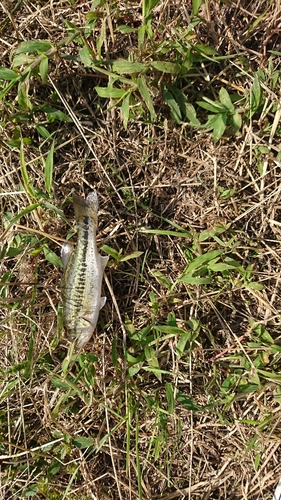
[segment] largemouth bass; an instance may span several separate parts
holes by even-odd
[[[98,252],[96,240],[96,234],[98,219],[98,197],[96,191],[88,194],[87,198],[84,199],[74,194],[72,195],[75,212],[75,216],[78,228],[78,240],[75,250],[72,244],[67,243],[62,246],[61,257],[64,269],[64,273],[62,282],[63,316],[64,325],[71,339],[76,341],[77,348],[82,348],[90,339],[96,327],[100,308],[103,307],[106,301],[106,297],[101,297],[101,289],[103,273],[109,257],[102,257]]]

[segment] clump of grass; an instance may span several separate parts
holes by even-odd
[[[257,1],[246,7],[197,0],[189,7],[179,2],[146,1],[120,4],[95,0],[86,12],[86,6],[66,2],[30,13],[27,3],[18,4],[1,27],[4,44],[0,81],[1,119],[1,286],[0,341],[2,378],[0,416],[1,498],[89,499],[224,498],[254,498],[272,498],[276,478],[281,474],[278,434],[280,400],[279,193],[280,159],[279,52],[276,26],[279,11],[273,3]],[[58,252],[63,239],[75,238],[70,193],[88,191],[96,187],[100,200],[99,244],[110,257],[104,288],[109,300],[101,314],[94,341],[78,354],[63,332],[60,298],[61,265]]]

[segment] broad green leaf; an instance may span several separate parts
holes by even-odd
[[[158,359],[156,355],[156,351],[150,346],[146,345],[144,349],[145,357],[146,360],[149,366],[159,380],[161,381],[162,376],[161,371],[159,365]]]
[[[149,90],[146,84],[145,78],[142,76],[137,79],[138,88],[141,95],[144,101],[150,112],[151,117],[152,121],[156,119],[156,115],[155,111],[150,94]]]
[[[196,15],[197,17],[200,7],[204,0],[192,0],[192,13],[195,17]]]
[[[161,380],[161,375],[163,374],[171,376],[170,375],[172,374],[169,371],[165,370],[156,367],[146,366],[142,366],[143,370],[146,371],[154,373],[155,376],[160,380]]]
[[[159,282],[169,290],[172,288],[172,284],[166,276],[160,271],[156,269],[152,269],[151,271],[151,275],[155,277]]]
[[[128,377],[132,377],[138,373],[143,367],[143,362],[139,363],[129,367],[127,371],[128,373]]]
[[[32,63],[35,59],[35,56],[29,56],[24,53],[23,54],[19,54],[14,57],[13,62],[13,67],[23,66],[26,67]]]
[[[224,263],[214,263],[210,262],[208,265],[208,269],[209,269],[215,272],[221,272],[232,269],[236,269],[237,267],[230,264]]]
[[[84,449],[90,447],[94,445],[94,441],[92,438],[86,437],[74,437],[72,441],[75,447],[79,449]]]
[[[115,368],[119,366],[118,357],[117,344],[118,340],[118,336],[116,335],[115,335],[112,342],[111,357],[112,355],[112,362]]]
[[[62,466],[62,463],[58,460],[56,458],[52,460],[48,468],[48,475],[51,476],[51,477],[56,475],[60,470]]]
[[[132,33],[138,31],[138,28],[133,28],[127,25],[121,25],[116,28],[118,32],[119,31],[123,33]]]
[[[69,385],[67,383],[60,379],[54,378],[51,377],[50,380],[51,382],[54,386],[63,390],[69,390]]]
[[[75,24],[70,21],[67,19],[64,20],[69,33],[78,32],[78,29]]]
[[[154,61],[150,63],[151,66],[158,71],[165,73],[177,74],[180,70],[180,66],[179,64],[167,61]]]
[[[86,14],[86,19],[91,22],[94,21],[98,20],[96,19],[101,19],[103,17],[103,13],[98,11],[92,11],[87,13]],[[74,0],[71,0],[71,4],[74,4]],[[92,28],[95,27],[95,23],[94,26],[92,23]],[[92,6],[91,8],[93,8]]]
[[[72,120],[72,118],[64,113],[58,110],[53,111],[55,112],[48,113],[48,118],[65,122],[71,122]]]
[[[79,52],[79,56],[82,63],[86,67],[91,67],[93,64],[93,54],[92,52],[87,45],[84,45],[82,49]]]
[[[159,310],[159,305],[157,300],[156,295],[154,292],[150,292],[149,294],[150,304],[152,307],[155,315],[156,314],[157,314]]]
[[[52,44],[50,42],[41,40],[42,41],[31,41],[21,42],[19,46],[16,50],[16,54],[26,53],[45,52],[51,49],[52,48]]]
[[[121,258],[120,257],[120,262],[124,262],[129,260],[132,259],[140,257],[143,253],[142,251],[136,251],[132,253]]]
[[[281,353],[281,346],[276,345],[272,345],[270,348],[270,351],[274,353],[277,352]],[[257,346],[260,347],[260,344]]]
[[[22,218],[20,217],[22,217],[36,209],[40,206],[40,203],[35,203],[22,210],[22,211],[11,220],[9,224],[5,229],[8,230],[17,222]]]
[[[175,406],[174,389],[173,387],[170,383],[166,382],[165,387],[166,391],[166,395],[168,406],[168,413],[172,414],[174,411]]]
[[[129,113],[130,103],[131,93],[128,93],[122,102],[121,111],[123,120],[123,124],[125,131],[127,128],[129,117]]]
[[[66,385],[67,387],[70,392],[69,397],[74,396],[72,395],[78,394],[78,395],[84,403],[84,404],[89,405],[89,399],[83,392],[76,383],[78,379],[70,378],[65,378],[62,380],[59,376],[57,377],[52,377],[52,382],[53,384],[55,380],[59,383],[67,384]],[[69,365],[69,361],[66,357],[62,363],[62,370],[65,375]],[[72,350],[74,347],[74,343],[72,343]]]
[[[91,8],[92,12],[97,7],[103,7],[107,2],[107,0],[93,0],[91,4]]]
[[[46,159],[44,167],[44,171],[45,183],[46,191],[50,194],[52,188],[53,172],[53,165],[54,147],[55,141],[53,141],[49,152]]]
[[[274,55],[281,56],[281,52],[279,51],[272,50],[268,50],[268,52]]]
[[[262,20],[267,13],[269,6],[266,10],[265,8],[262,13],[257,17],[255,17],[253,23],[251,23],[246,33],[246,37],[248,37],[248,36],[251,32]]]
[[[129,336],[130,337],[135,334],[136,331],[134,326],[131,320],[125,312],[125,327],[127,332]]]
[[[149,0],[148,3],[148,14],[146,15],[149,15],[155,7],[159,4],[161,0]]]
[[[43,105],[42,107],[41,105],[41,110],[46,113],[49,121],[52,122],[55,120],[65,121],[68,122],[72,122],[72,119],[67,115],[61,111],[55,108],[51,108],[53,107]]]
[[[261,421],[260,420],[244,419],[237,419],[238,422],[244,423],[250,425],[257,425],[255,426],[259,425],[259,426],[261,425]]]
[[[64,214],[64,212],[54,205],[48,202],[49,201],[44,201],[42,204],[42,206],[49,210],[53,210],[55,213],[61,217],[67,222],[67,220]],[[41,197],[43,195],[42,193]]]
[[[208,115],[208,120],[206,124],[205,123],[204,128],[211,129],[215,128],[214,127],[214,125],[217,119],[217,113],[213,115]]]
[[[163,333],[169,334],[172,335],[184,335],[187,333],[186,330],[183,329],[176,326],[170,325],[154,325],[154,329]]]
[[[254,462],[254,469],[257,471],[259,468],[261,460],[261,453],[258,452],[255,457]]]
[[[176,352],[179,358],[183,355],[187,342],[189,342],[191,338],[191,336],[190,332],[186,332],[182,335],[181,335],[177,343],[176,350]]]
[[[20,82],[19,81],[18,90],[18,102],[22,109],[26,110],[32,110],[33,106],[31,101],[29,97],[29,81],[30,80],[26,79],[24,81]]]
[[[214,48],[206,44],[196,44],[194,47],[195,50],[201,53],[206,56],[217,55],[218,53]]]
[[[218,250],[214,250],[199,256],[194,259],[188,266],[185,271],[186,274],[190,273],[195,270],[198,269],[204,264],[211,261],[216,258],[220,256],[224,251],[225,250],[219,249]]]
[[[235,129],[240,130],[242,126],[242,117],[240,112],[238,111],[237,111],[233,114],[232,119],[232,121],[235,128]]]
[[[102,48],[104,44],[107,37],[107,23],[105,18],[104,17],[101,21],[101,26],[99,30],[99,34],[96,38],[96,48],[98,56],[98,59],[101,60],[103,59],[102,52]]]
[[[48,72],[48,57],[44,55],[43,57],[42,55],[42,59],[39,65],[39,69],[42,81],[45,82],[47,78]]]
[[[232,111],[235,109],[230,97],[227,91],[224,87],[222,87],[219,92],[219,99],[223,106],[229,110]]]
[[[182,123],[182,119],[180,107],[179,106],[172,94],[169,92],[165,91],[163,94],[163,96],[170,109],[172,116],[177,124],[181,124]]]
[[[179,117],[185,115],[186,98],[182,91],[178,88],[175,84],[167,83],[164,88],[163,93],[164,99],[165,97],[165,93],[166,91],[169,98],[169,93],[171,93],[173,97],[180,109]]]
[[[255,326],[255,321],[251,318],[248,319],[249,323],[253,328],[254,333],[258,335],[259,339],[260,339],[264,342],[272,344],[274,343],[274,339],[272,337],[263,325],[260,324],[256,325]]]
[[[232,189],[224,189],[220,186],[218,186],[219,192],[220,190],[220,195],[219,195],[221,199],[227,200],[231,197],[233,196],[235,191]]]
[[[52,135],[49,132],[43,125],[39,124],[38,125],[37,123],[36,128],[38,132],[43,138],[48,139],[52,139]]]
[[[202,231],[199,235],[199,242],[202,242],[208,240],[209,238],[213,238],[217,235],[219,235],[225,232],[230,226],[230,224],[225,225],[227,226],[219,225],[215,226],[214,228]]]
[[[201,285],[202,284],[207,284],[211,283],[212,279],[208,277],[209,278],[194,277],[189,275],[185,275],[178,280],[181,282],[183,282],[189,284]]]
[[[257,369],[258,374],[259,374],[265,377],[270,379],[277,380],[281,381],[281,374],[279,373],[264,371],[266,370]]]
[[[161,221],[162,220],[166,222],[180,231],[183,231],[181,232],[186,233],[185,229],[180,225],[173,221],[167,218],[161,217]]]
[[[188,103],[184,94],[173,84],[167,83],[166,85],[170,93],[165,90],[163,92],[163,96],[166,101],[170,107],[172,114],[177,114],[174,117],[175,120],[179,120],[179,123],[181,123],[181,118],[187,118],[190,122],[191,125],[196,126],[200,126],[200,122],[196,117],[196,113],[195,109],[192,105]],[[170,94],[173,96],[177,106],[180,108],[180,112],[178,112],[178,108],[173,104],[172,99],[170,103],[169,100],[171,99]],[[166,100],[165,92],[168,95]]]
[[[121,254],[111,247],[110,247],[107,245],[102,245],[101,247],[101,251],[102,250],[106,253],[112,257],[116,260],[119,260]]]
[[[128,91],[124,89],[120,89],[112,87],[97,87],[96,85],[95,89],[98,95],[103,98],[117,98],[119,99],[125,96],[127,92]]]
[[[12,148],[20,148],[22,142],[24,142],[22,138],[22,140],[20,139],[13,139],[15,140],[7,141],[7,145],[11,147]]]
[[[126,358],[128,362],[128,363],[132,364],[132,365],[140,363],[144,360],[144,358],[143,354],[137,357],[133,356],[127,351],[126,352]]]
[[[254,80],[251,91],[252,100],[251,101],[251,115],[255,113],[259,106],[260,106],[262,94],[262,90],[261,86],[259,82],[259,79],[257,75],[255,75]]]
[[[32,198],[36,198],[36,195],[33,187],[31,184],[29,176],[27,170],[25,160],[23,144],[21,144],[20,151],[20,157],[21,173],[24,186],[26,191]]]
[[[196,114],[195,108],[191,104],[186,102],[185,105],[185,114],[186,118],[190,121],[190,124],[196,127],[200,126],[201,125],[199,120],[197,119]]]
[[[10,83],[9,82],[6,86],[0,93],[0,102],[5,96],[13,87],[18,81],[18,79],[14,79],[16,80],[12,80]]]
[[[138,35],[138,51],[140,52],[142,48],[144,41],[146,32],[146,28],[145,24],[143,24],[137,29]]]
[[[12,258],[23,253],[23,248],[19,248],[9,247],[9,249],[6,253],[6,248],[4,248],[2,249],[2,253],[0,255],[0,259],[2,259],[6,256],[7,257],[12,257]]]
[[[187,395],[180,391],[178,391],[177,394],[176,398],[178,402],[184,406],[187,409],[191,411],[199,411],[200,409],[192,399]]]
[[[167,324],[171,326],[177,326],[177,321],[174,313],[172,312],[173,313],[169,313],[168,316],[167,320]]]
[[[5,80],[10,81],[19,79],[20,75],[12,70],[9,69],[4,67],[0,67],[0,80]]]
[[[226,114],[224,113],[219,113],[216,117],[215,121],[213,123],[213,137],[215,141],[218,141],[222,136],[225,130],[226,126]]]
[[[196,318],[192,317],[188,320],[188,325],[189,325],[193,332],[198,332],[199,334],[200,327],[200,323]]]
[[[61,268],[63,267],[61,260],[53,251],[51,251],[47,245],[44,245],[43,248],[44,255],[46,259],[47,260],[56,267]]]
[[[27,498],[35,496],[38,496],[38,485],[36,484],[30,484],[25,490],[25,497]]]
[[[264,289],[264,285],[261,284],[257,282],[251,282],[246,285],[246,288],[248,288],[256,290],[262,290]]]
[[[204,96],[204,101],[198,101],[197,104],[201,107],[212,112],[216,113],[225,112],[225,108],[224,107],[221,103],[213,101],[205,97]]]
[[[52,117],[50,118],[61,121],[71,122],[72,120],[72,118],[65,114],[65,113],[58,110],[56,110],[48,114],[48,117]]]
[[[258,146],[258,147],[254,149],[260,153],[265,154],[270,154],[270,149],[268,147],[264,146],[260,145],[262,146]]]
[[[189,238],[189,239],[192,238],[192,234],[186,231],[179,231],[151,229],[142,229],[140,232],[148,234],[152,234],[163,235],[180,237]]]
[[[125,59],[124,60],[120,59],[121,60],[115,60],[112,66],[113,71],[119,74],[128,74],[139,73],[143,71],[146,67],[146,65],[142,63],[135,62],[131,62]]]

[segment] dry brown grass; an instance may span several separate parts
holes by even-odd
[[[240,55],[239,57],[196,67],[184,84],[193,105],[205,94],[214,99],[221,86],[242,96],[249,95],[255,73],[260,67],[266,75],[262,113],[246,119],[240,135],[225,135],[215,144],[209,131],[174,124],[160,93],[154,99],[158,120],[151,124],[141,107],[125,131],[118,106],[108,111],[106,102],[98,97],[94,87],[107,85],[107,77],[83,68],[79,62],[56,55],[49,63],[49,77],[45,83],[33,76],[30,80],[30,93],[35,111],[29,122],[12,121],[18,107],[16,86],[1,102],[1,143],[0,176],[3,249],[10,253],[2,254],[1,324],[0,477],[0,497],[6,500],[26,497],[56,499],[138,500],[171,499],[270,500],[281,473],[280,440],[280,288],[280,108],[273,107],[280,98],[280,75],[274,88],[268,66],[270,51],[280,51],[280,3],[260,0],[230,3],[206,0],[196,32],[197,42],[210,44],[221,55]],[[61,270],[46,260],[43,250],[38,253],[44,234],[49,236],[44,242],[56,254],[71,226],[50,207],[39,206],[8,228],[7,217],[12,218],[34,202],[23,186],[17,148],[9,148],[6,143],[14,137],[16,128],[33,142],[23,148],[32,186],[45,193],[44,170],[39,156],[48,153],[49,144],[44,144],[35,126],[40,120],[56,138],[52,196],[49,202],[63,211],[71,224],[74,215],[68,198],[73,190],[80,195],[96,188],[100,197],[99,240],[125,255],[142,250],[142,257],[108,265],[104,290],[108,298],[93,342],[88,344],[78,361],[69,360],[69,342],[63,334],[59,309]],[[64,19],[82,29],[91,4],[86,2],[23,2],[16,5],[1,1],[1,65],[10,67],[9,56],[21,41],[44,39],[56,44],[68,36]],[[138,332],[149,324],[166,325],[169,313],[175,315],[179,327],[190,328],[189,319],[197,320],[201,331],[181,358],[175,352],[179,337],[164,335],[154,344],[162,377],[144,369],[130,377],[125,375],[124,348],[137,358],[145,348],[129,337],[130,326]],[[247,287],[239,275],[223,276],[209,287],[181,283],[169,291],[159,272],[173,284],[187,266],[188,258],[220,248],[219,238],[227,245],[232,256],[245,268],[252,266],[252,281],[264,284],[263,290]],[[138,51],[135,33],[131,34],[131,48],[116,25],[128,23],[135,28],[142,23],[141,6],[136,2],[109,2],[100,8],[105,20],[106,38],[102,49],[109,59],[127,58],[130,51]],[[183,29],[189,22],[191,3],[165,0],[155,8],[153,29],[157,32],[164,25],[166,38],[173,37],[178,22]],[[55,85],[80,123],[80,130],[73,121],[47,123],[39,105],[51,102]],[[193,412],[176,398],[173,410],[168,409],[165,382],[189,397],[198,407],[213,406]],[[174,230],[167,219],[193,234],[191,239],[149,233],[149,229]],[[225,233],[194,243],[196,234],[225,225]],[[102,18],[86,42],[93,48],[101,35]],[[75,40],[61,51],[76,57],[80,48]],[[242,365],[245,372],[232,383],[224,384]],[[271,334],[272,342],[258,336],[257,325]],[[274,72],[280,71],[279,55],[271,56]],[[81,447],[80,437],[93,439],[93,447]],[[150,292],[154,293],[158,308],[154,318]],[[232,196],[220,197],[221,190],[231,190]],[[112,354],[112,344],[116,336],[116,360]],[[57,105],[64,113],[68,112],[58,98]],[[257,383],[257,368],[265,372]],[[244,376],[245,390],[239,385]]]

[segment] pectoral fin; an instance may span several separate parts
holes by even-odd
[[[106,303],[107,297],[101,297],[100,300],[100,309],[104,307],[105,303]]]
[[[107,264],[109,257],[110,256],[103,256],[99,255],[102,269],[103,272]]]
[[[66,268],[69,261],[70,257],[73,252],[74,248],[72,244],[68,243],[64,243],[62,246],[61,251],[61,258],[64,269]]]

